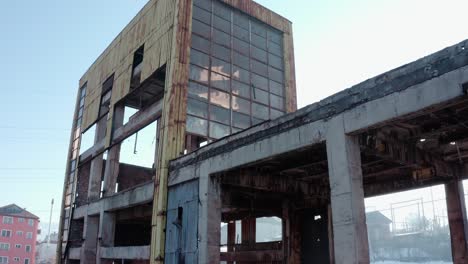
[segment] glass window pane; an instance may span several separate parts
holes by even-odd
[[[235,112],[233,112],[233,126],[236,127],[244,129],[249,127],[250,125],[250,116],[248,115],[243,114]]]
[[[254,72],[263,76],[268,76],[268,66],[266,64],[259,62],[255,60],[252,60],[251,63],[252,68],[252,72]]]
[[[284,112],[273,109],[270,109],[270,113],[271,119],[274,119],[279,117],[285,114]]]
[[[210,43],[208,40],[196,35],[192,34],[192,38],[191,43],[192,43],[191,47],[204,52],[207,53],[211,52],[210,51]]]
[[[269,30],[268,33],[268,40],[277,44],[281,45],[283,41],[283,34],[281,32],[277,31]]]
[[[275,44],[277,43],[269,42],[268,46],[268,50],[269,52],[281,57],[283,57],[283,50],[281,46],[282,45]]]
[[[241,112],[246,114],[250,114],[250,101],[234,96],[232,96],[232,107],[233,111]]]
[[[234,64],[243,68],[247,70],[249,70],[250,66],[250,60],[247,56],[241,55],[241,54],[234,51],[233,54],[233,64]]]
[[[250,98],[250,86],[246,84],[239,82],[235,80],[232,80],[232,93],[246,98]]]
[[[208,70],[202,68],[194,65],[190,65],[190,72],[189,76],[191,80],[193,80],[204,83],[208,84]]]
[[[211,12],[208,11],[200,8],[196,6],[194,6],[193,9],[193,18],[201,21],[209,25],[210,25],[211,21]]]
[[[284,110],[284,99],[281,97],[271,94],[270,95],[270,105],[275,108],[282,110]]]
[[[187,113],[190,114],[205,118],[208,118],[208,105],[206,102],[202,102],[191,98],[189,98],[187,102]]]
[[[212,138],[218,139],[226,136],[230,134],[230,127],[225,125],[219,124],[214,122],[210,122],[210,135],[208,135]]]
[[[267,52],[258,48],[251,46],[251,57],[262,62],[267,63]]]
[[[231,45],[231,38],[229,34],[225,33],[222,31],[215,29],[213,29],[213,41],[224,46],[230,47]]]
[[[268,92],[266,92],[260,89],[253,88],[252,91],[252,100],[257,101],[255,102],[260,102],[260,103],[268,105]]]
[[[211,86],[216,88],[224,90],[229,92],[230,90],[230,81],[229,77],[212,72],[211,75]]]
[[[209,39],[210,37],[211,30],[209,25],[203,23],[197,20],[192,20],[192,32],[197,33],[197,34]]]
[[[190,62],[197,65],[208,69],[209,67],[209,56],[206,54],[193,49],[191,51],[190,58]]]
[[[265,120],[269,119],[269,111],[268,107],[259,104],[253,103],[252,104],[252,115],[255,117]]]
[[[233,28],[233,36],[234,36],[244,41],[249,42],[249,32],[248,30],[236,25],[234,25]]]
[[[232,127],[232,134],[234,134],[242,131],[244,129],[240,129]]]
[[[277,95],[282,96],[284,96],[284,88],[283,84],[278,83],[271,80],[269,81],[270,87],[270,92]]]
[[[226,108],[230,109],[230,96],[229,94],[215,89],[211,89],[210,96],[210,102],[213,104]]]
[[[86,94],[86,83],[85,86],[84,85],[81,89],[81,92],[80,97],[83,98],[84,98]]]
[[[233,20],[234,24],[239,26],[243,27],[243,28],[248,30],[249,28],[249,18],[245,15],[239,12],[234,12],[233,16]]]
[[[252,45],[253,45],[264,50],[268,49],[267,48],[267,43],[266,38],[264,38],[255,34],[252,34],[251,37],[251,41]]]
[[[191,82],[189,82],[188,91],[189,98],[190,97],[195,98],[199,100],[202,100],[207,101],[208,99],[208,87],[197,83]]]
[[[230,76],[231,72],[231,67],[230,63],[214,58],[212,58],[212,61],[211,70],[215,72],[220,73],[224,75]]]
[[[224,60],[229,62],[231,61],[230,59],[231,55],[230,53],[230,49],[224,47],[216,44],[213,44],[213,56]]]
[[[213,15],[213,27],[223,31],[229,34],[231,33],[231,23],[228,21],[220,17],[215,15],[214,17]]]
[[[280,83],[284,83],[284,74],[283,72],[271,67],[269,67],[269,77],[270,79]]]
[[[250,79],[249,72],[246,70],[240,68],[236,66],[233,66],[233,71],[232,75],[234,79],[235,78],[241,81],[246,83],[250,83]]]
[[[268,58],[269,62],[269,66],[270,65],[278,69],[283,70],[283,60],[282,58],[275,55],[269,53]]]
[[[249,55],[249,46],[248,42],[243,41],[234,37],[233,40],[233,49],[245,55]]]
[[[230,113],[229,109],[224,108],[212,105],[210,107],[210,120],[212,120],[223,123],[229,125],[230,123]]]
[[[208,121],[203,119],[191,116],[187,116],[187,121],[186,128],[187,132],[205,136],[207,136],[208,125]]]
[[[262,89],[268,91],[268,79],[259,75],[255,74],[252,74],[252,85],[253,87]]]
[[[213,8],[214,14],[225,19],[229,21],[231,21],[231,9],[227,6],[218,1],[215,1],[213,4]]]
[[[209,0],[194,0],[194,5],[195,5],[209,11],[211,11],[211,2],[213,1]]]
[[[266,28],[264,24],[263,26],[263,23],[255,21],[251,21],[251,29],[252,33],[263,37],[266,38]]]

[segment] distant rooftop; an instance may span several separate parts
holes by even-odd
[[[0,215],[14,216],[19,217],[37,219],[39,219],[39,217],[22,208],[15,204],[12,204],[1,207],[0,208]]]

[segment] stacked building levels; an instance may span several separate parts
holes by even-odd
[[[464,41],[428,56],[377,76],[296,111],[293,45],[291,22],[249,0],[154,0],[149,2],[88,70],[80,81],[65,179],[58,256],[61,263],[216,263],[370,263],[364,198],[441,184],[445,186],[453,263],[468,263],[468,229],[462,180],[468,177],[468,41]],[[389,237],[388,221],[370,231],[371,237]],[[257,236],[265,231],[265,225],[282,227],[272,233],[268,242]]]
[[[34,264],[36,255],[36,245],[38,230],[39,218],[26,210],[14,204],[10,204],[2,207],[0,207],[0,263]]]
[[[208,0],[150,0],[93,64],[80,80],[72,129],[64,188],[60,230],[60,240],[57,255],[61,263],[111,263],[115,261],[130,263],[168,263],[173,253],[164,249],[171,238],[166,231],[175,224],[165,220],[173,214],[181,213],[181,209],[168,208],[168,177],[169,161],[219,139],[296,110],[296,99],[292,26],[288,20],[252,1]],[[196,263],[196,251],[184,256],[186,263]]]

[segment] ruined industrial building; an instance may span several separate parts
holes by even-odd
[[[227,263],[370,263],[364,198],[394,192],[445,183],[453,262],[468,264],[466,211],[461,179],[468,177],[468,42],[463,42],[363,82],[319,102],[296,111],[296,96],[292,25],[290,21],[250,0],[150,0],[93,64],[80,80],[72,129],[64,188],[57,259],[62,263]],[[282,224],[281,234],[276,241],[256,242],[257,218],[276,217]],[[222,229],[226,238],[225,244],[221,242]]]

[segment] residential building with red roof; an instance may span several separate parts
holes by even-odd
[[[18,206],[15,204],[12,204],[0,207],[0,264],[8,263],[11,264],[35,264],[36,245],[38,230],[39,217]]]

